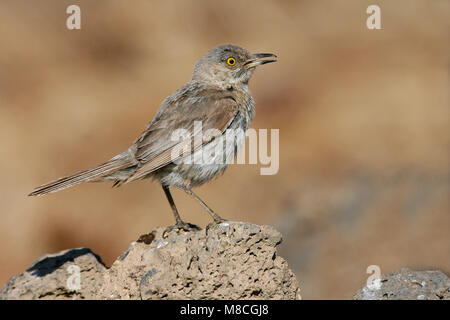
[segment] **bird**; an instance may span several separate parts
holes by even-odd
[[[28,196],[39,196],[52,193],[86,182],[113,181],[115,187],[140,179],[152,178],[160,183],[170,206],[175,219],[175,224],[166,228],[167,232],[177,228],[186,231],[200,230],[199,226],[182,221],[174,201],[170,189],[175,188],[181,189],[197,201],[211,216],[215,224],[227,221],[216,213],[191,190],[221,175],[242,145],[245,139],[225,139],[228,130],[240,130],[245,133],[255,113],[255,103],[249,91],[248,83],[256,67],[277,61],[277,55],[270,53],[251,53],[242,47],[231,44],[223,44],[215,47],[207,52],[195,63],[191,79],[163,101],[154,117],[148,124],[143,132],[126,151],[95,167],[56,180],[35,188]],[[173,134],[181,132],[186,134],[175,139]],[[206,155],[211,161],[201,161]],[[228,148],[221,148],[225,142]],[[214,132],[207,135],[203,132]]]

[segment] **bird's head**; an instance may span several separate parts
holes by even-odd
[[[193,71],[192,80],[214,84],[225,88],[231,86],[246,86],[254,71],[257,66],[272,62],[277,62],[273,59],[264,59],[267,58],[276,58],[276,55],[269,53],[260,53],[252,54],[243,48],[235,45],[227,44],[229,45],[221,45],[214,48],[209,51],[201,58],[197,62]]]

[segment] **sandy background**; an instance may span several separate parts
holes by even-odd
[[[276,176],[260,176],[258,165],[232,166],[220,179],[197,189],[197,193],[220,214],[228,219],[275,225],[285,236],[280,252],[299,277],[303,298],[349,298],[366,282],[366,267],[376,263],[384,274],[402,267],[450,271],[449,70],[450,2],[445,0],[424,1],[376,1],[382,10],[382,30],[367,30],[365,9],[375,1],[107,1],[22,1],[0,1],[0,215],[0,285],[29,266],[33,260],[45,253],[76,247],[90,247],[109,264],[127,247],[128,243],[156,226],[173,224],[173,218],[160,185],[142,180],[113,190],[110,184],[87,184],[45,197],[30,198],[26,196],[35,186],[102,162],[125,150],[153,117],[161,101],[189,79],[194,63],[204,52],[220,43],[235,43],[255,52],[276,52],[280,61],[255,71],[250,87],[256,102],[256,114],[252,128],[280,128],[280,170]],[[183,192],[175,191],[174,198],[184,219],[205,226],[210,217]],[[82,7],[82,30],[72,31],[66,29],[66,6],[77,3]]]

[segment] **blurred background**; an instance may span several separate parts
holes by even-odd
[[[26,197],[35,186],[98,164],[127,149],[152,118],[163,99],[189,80],[194,63],[206,51],[221,43],[236,43],[253,52],[275,52],[280,60],[256,71],[249,84],[256,103],[256,115],[251,128],[280,128],[280,171],[274,176],[260,176],[260,165],[232,165],[221,178],[197,189],[197,193],[222,216],[232,220],[274,225],[285,236],[279,250],[299,279],[302,297],[306,299],[349,299],[367,280],[366,267],[377,264],[385,274],[401,267],[450,271],[449,60],[450,0],[360,1],[137,1],[113,0],[80,1],[44,0],[36,3],[2,0],[0,4],[0,198],[0,285],[25,269],[40,255],[74,247],[90,247],[110,265],[129,243],[155,227],[173,224],[173,217],[160,185],[141,180],[112,190],[109,183],[83,185],[44,197],[34,198]],[[208,214],[182,191],[174,191],[174,197],[183,219],[204,226],[210,222]],[[366,9],[371,3],[381,6],[382,30],[368,30]],[[81,30],[68,30],[66,9],[71,3],[81,6]]]

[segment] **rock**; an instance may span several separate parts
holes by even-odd
[[[18,276],[13,277],[0,291],[0,299],[300,299],[299,290],[296,278],[283,258],[278,256],[276,250],[282,239],[280,233],[271,227],[238,222],[224,222],[208,229],[189,233],[172,231],[162,238],[163,228],[157,228],[151,233],[140,237],[138,241],[131,243],[109,269],[105,267],[100,258],[88,249],[74,249],[42,257],[27,270]],[[73,268],[79,267],[79,287],[76,291],[77,280]]]
[[[85,248],[79,248],[64,251],[50,255],[45,255],[32,264],[32,266],[18,276],[13,276],[0,290],[0,299],[92,299],[96,297],[98,293],[98,289],[102,282],[102,274],[107,270],[100,258],[89,249]]]
[[[381,276],[379,283],[375,282],[371,287],[365,286],[354,295],[354,300],[443,300],[450,300],[450,280],[448,276],[439,271],[415,271],[407,268],[403,268],[391,273]]]

